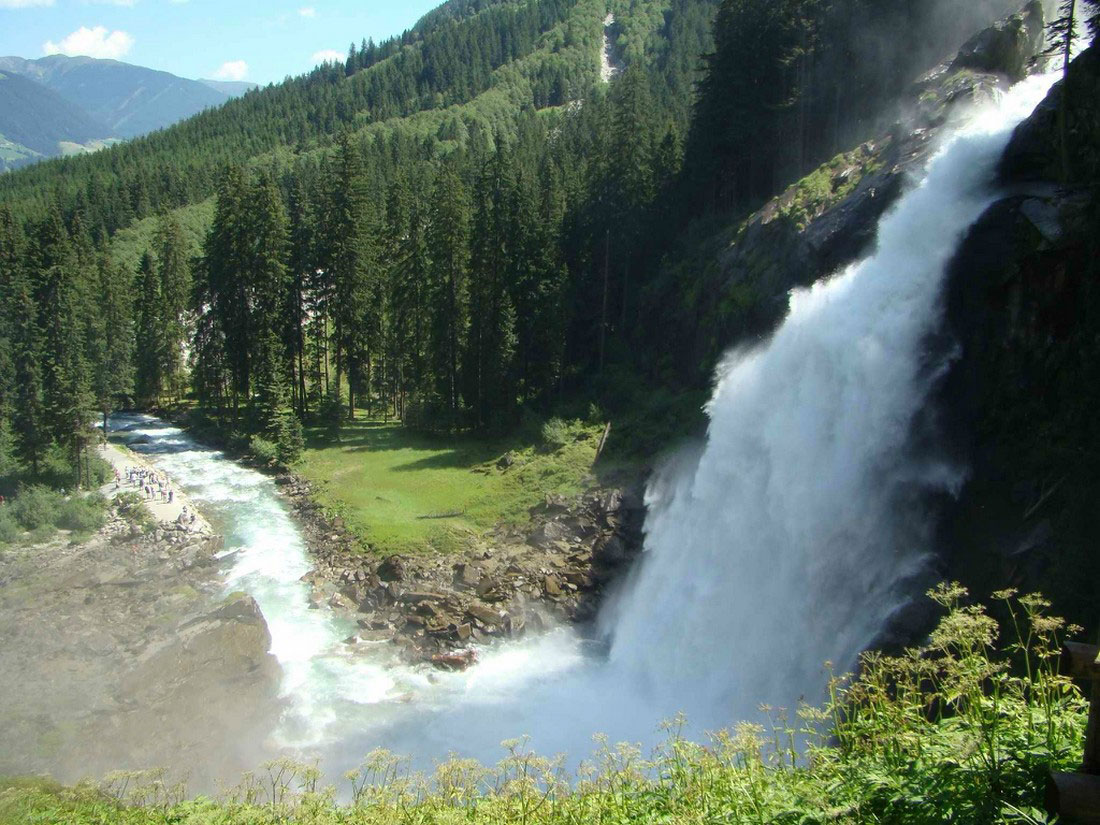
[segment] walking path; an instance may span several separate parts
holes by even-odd
[[[141,496],[147,509],[161,524],[177,524],[181,514],[186,507],[188,514],[194,513],[196,517],[193,524],[187,518],[185,526],[193,532],[212,532],[210,525],[202,515],[176,485],[172,485],[173,501],[145,498],[142,488],[132,486],[127,480],[127,469],[143,469],[164,477],[165,473],[155,467],[136,453],[112,443],[107,443],[100,446],[101,456],[113,466],[121,478],[117,486],[113,480],[101,488],[101,493],[108,499],[119,493],[131,492]]]

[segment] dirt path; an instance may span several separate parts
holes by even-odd
[[[142,489],[127,482],[127,470],[133,468],[144,469],[164,477],[165,473],[155,467],[139,455],[121,446],[108,442],[100,447],[101,454],[117,471],[121,479],[121,483],[110,482],[101,488],[101,493],[108,498],[120,492],[132,492],[142,496],[147,509],[161,524],[178,524],[180,517],[186,507],[188,515],[195,514],[195,521],[191,523],[189,517],[185,523],[190,531],[207,533],[212,531],[208,522],[176,485],[172,484],[173,501],[154,499],[145,499]],[[168,477],[169,484],[173,481]]]

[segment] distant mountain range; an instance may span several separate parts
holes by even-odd
[[[12,57],[0,58],[0,172],[45,158],[98,148],[110,142],[136,137],[168,126],[249,91],[255,84],[179,78],[169,73],[111,60],[56,55],[34,60]]]

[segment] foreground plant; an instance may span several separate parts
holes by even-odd
[[[1073,683],[1057,671],[1063,638],[1080,630],[1046,614],[1049,604],[1039,596],[997,592],[1011,632],[999,645],[1000,627],[982,606],[967,604],[967,592],[958,585],[942,585],[928,594],[948,611],[925,645],[896,656],[867,653],[856,677],[832,677],[824,708],[802,707],[793,719],[782,712],[768,712],[769,725],[745,724],[712,735],[706,745],[683,739],[681,718],[666,724],[667,741],[646,759],[638,748],[597,739],[601,749],[571,782],[559,759],[544,759],[528,750],[526,739],[504,742],[507,754],[495,769],[455,757],[445,762],[430,777],[414,771],[408,761],[378,750],[346,777],[351,787],[347,803],[338,803],[336,789],[320,787],[318,768],[282,759],[269,763],[219,800],[181,801],[181,792],[160,774],[114,775],[100,789],[85,785],[71,789],[32,780],[0,783],[0,823],[217,823],[221,825],[425,823],[475,823],[513,825],[649,822],[799,823],[1036,823],[1049,821],[1039,807],[1047,771],[1075,768],[1081,752],[1087,705]]]

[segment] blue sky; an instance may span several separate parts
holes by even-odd
[[[184,77],[247,80],[263,84],[304,72],[328,56],[345,56],[350,42],[371,36],[380,41],[407,28],[443,0],[205,0],[0,0],[0,54],[36,58],[49,53],[88,54],[165,70]]]

